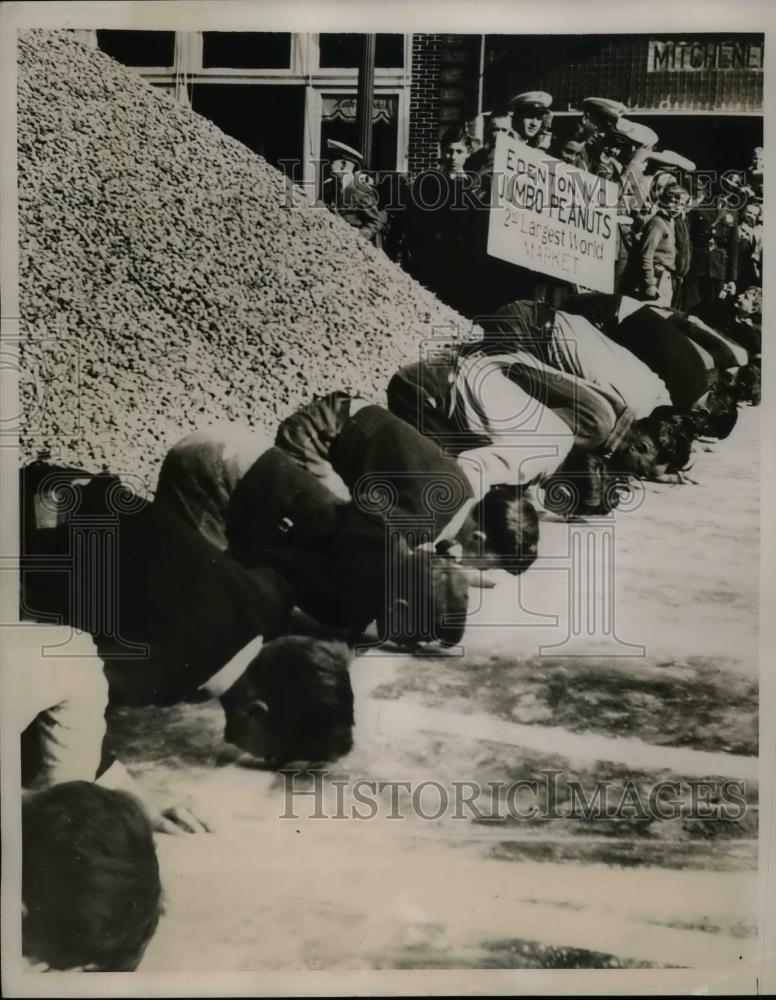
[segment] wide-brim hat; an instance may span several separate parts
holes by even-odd
[[[537,109],[543,111],[548,110],[552,103],[552,96],[544,91],[533,91],[523,92],[514,96],[509,103],[509,109],[514,113],[529,109]]]
[[[361,164],[363,160],[363,155],[358,151],[352,147],[338,140],[329,139],[326,144],[329,151],[334,154],[336,158],[347,160],[356,164]]]

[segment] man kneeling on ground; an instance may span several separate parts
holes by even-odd
[[[359,508],[368,509],[373,502],[372,489],[389,493],[394,510],[387,515],[406,514],[404,534],[414,533],[417,546],[420,532],[438,548],[457,547],[468,566],[481,569],[503,568],[514,574],[526,571],[536,559],[538,540],[538,517],[520,482],[507,483],[479,454],[472,453],[468,461],[459,461],[444,453],[441,446],[391,411],[336,391],[297,411],[280,424],[275,443],[301,467],[322,475],[330,468],[342,479]]]
[[[226,495],[223,490],[225,456],[232,453],[231,439],[244,440],[246,431],[238,427],[218,426],[187,436],[169,450],[160,473],[156,501],[190,523],[201,523],[200,507],[206,506],[211,516],[215,510],[230,553],[245,567],[272,566],[293,583],[295,602],[306,613],[354,643],[372,621],[377,620],[381,636],[407,645],[436,640],[450,646],[462,637],[468,598],[469,576],[441,543],[437,552],[429,546],[412,547],[401,533],[392,530],[378,509],[361,509],[348,498],[347,489],[329,467],[310,470],[292,459],[283,449],[273,446],[260,455]]]

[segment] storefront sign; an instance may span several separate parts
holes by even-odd
[[[616,247],[617,188],[615,184],[549,156],[545,151],[528,148],[514,138],[502,133],[498,138],[495,154],[494,181],[497,193],[490,211],[487,251],[492,256],[589,289],[606,293],[612,293]]]
[[[719,71],[739,71],[762,72],[764,63],[764,41],[736,41],[732,40],[710,41],[699,39],[695,41],[649,40],[647,71],[651,73],[660,72],[696,72],[712,70]]]

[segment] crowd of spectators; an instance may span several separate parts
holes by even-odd
[[[361,153],[339,143],[332,144],[333,179],[324,200],[440,297],[468,317],[492,312],[514,298],[532,298],[560,306],[567,296],[583,289],[489,257],[486,250],[495,148],[499,134],[507,133],[514,141],[617,184],[618,196],[614,292],[692,313],[718,304],[721,315],[740,291],[761,286],[763,263],[763,148],[755,147],[745,168],[720,172],[698,169],[694,162],[674,150],[661,148],[658,134],[645,124],[629,119],[625,104],[606,98],[588,97],[581,102],[581,118],[552,116],[552,96],[539,90],[516,94],[504,113],[485,113],[481,139],[465,127],[453,126],[441,135],[439,165],[419,174],[388,194],[362,167]]]

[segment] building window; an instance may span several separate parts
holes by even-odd
[[[379,171],[393,171],[397,170],[398,112],[398,97],[394,95],[375,95],[373,104],[372,169]],[[356,128],[356,98],[354,94],[323,94],[322,99],[321,136],[321,150],[324,157],[330,156],[326,146],[327,139],[335,139],[356,148],[358,144]]]
[[[363,35],[348,33],[328,34],[324,33],[319,36],[320,68],[357,68],[360,62],[361,40]],[[400,34],[377,34],[376,39],[375,66],[379,68],[402,68],[404,64],[404,36]]]
[[[278,69],[286,69],[290,68],[291,52],[291,34],[276,32],[203,32],[203,68]]]
[[[175,39],[175,32],[171,31],[98,30],[97,31],[98,48],[122,64],[134,67],[172,67],[174,63]]]
[[[192,89],[192,107],[194,111],[206,117],[223,131],[248,147],[297,181],[302,179],[304,108],[304,87],[292,85],[232,84],[221,83],[213,84],[195,83]]]

